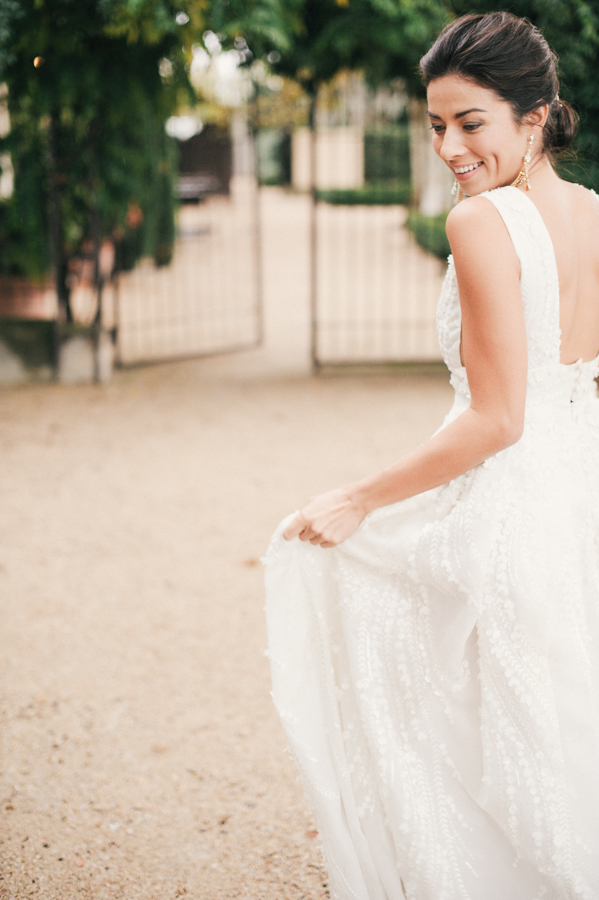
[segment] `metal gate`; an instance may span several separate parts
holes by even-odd
[[[435,326],[435,309],[446,265],[441,260],[420,248],[406,225],[410,195],[410,156],[406,98],[399,83],[373,90],[357,75],[347,74],[320,90],[313,116],[313,128],[294,134],[293,177],[296,187],[310,187],[312,193],[311,256],[312,357],[315,368],[326,365],[440,360]]]
[[[436,305],[445,268],[439,260],[419,248],[405,226],[407,212],[404,206],[333,207],[318,202],[315,212],[315,296],[313,300],[313,356],[316,366],[353,363],[373,363],[438,360],[440,356],[435,327]]]
[[[310,257],[311,347],[314,367],[348,364],[373,364],[440,360],[434,314],[446,263],[420,247],[406,224],[410,209],[414,130],[407,127],[407,99],[399,82],[372,90],[358,73],[345,73],[321,89],[307,125],[306,97],[284,98],[275,116],[261,99],[263,126],[257,137],[264,183],[291,181],[292,189],[312,196],[310,231]],[[260,218],[253,143],[242,115],[233,126],[234,175],[229,196],[213,194],[195,206],[184,204],[179,212],[179,231],[172,265],[159,269],[149,262],[121,277],[118,292],[119,357],[123,364],[217,353],[254,346],[262,339]],[[271,147],[277,137],[278,172],[269,171]]]
[[[170,265],[158,268],[150,261],[143,261],[133,271],[120,276],[118,286],[118,357],[122,365],[219,353],[255,346],[261,341],[262,325],[260,250],[260,226],[258,212],[258,188],[254,170],[251,140],[245,132],[233,148],[234,168],[228,194],[209,194],[197,204],[182,203],[178,215],[178,229],[173,259]]]

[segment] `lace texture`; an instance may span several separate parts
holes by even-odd
[[[371,513],[350,540],[331,551],[282,538],[285,519],[273,537],[266,559],[267,617],[273,696],[317,823],[328,868],[332,900],[586,900],[599,900],[599,407],[595,382],[599,361],[560,365],[559,288],[553,245],[540,215],[526,194],[508,186],[486,194],[502,216],[519,257],[529,359],[525,428],[521,440],[445,486]],[[443,428],[468,406],[470,397],[465,369],[460,365],[460,305],[451,257],[438,308],[438,336],[456,396]]]

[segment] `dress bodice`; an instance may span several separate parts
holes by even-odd
[[[493,203],[500,214],[511,237],[521,268],[521,290],[527,338],[528,364],[527,409],[556,397],[574,401],[594,391],[593,380],[599,372],[599,358],[587,362],[579,361],[571,365],[560,364],[559,281],[554,250],[550,235],[536,206],[523,192],[511,186],[506,186],[481,194]],[[466,370],[460,361],[461,313],[457,280],[453,259],[451,255],[437,310],[437,330],[443,358],[451,373],[451,382],[458,396],[469,401],[470,395]]]

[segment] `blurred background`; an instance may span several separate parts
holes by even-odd
[[[496,10],[496,1],[438,0],[0,0],[0,591],[1,627],[0,898],[224,898],[326,898],[329,892],[314,830],[269,699],[259,559],[278,520],[313,495],[388,464],[423,441],[438,427],[452,399],[435,334],[435,308],[449,250],[443,225],[452,202],[450,174],[432,152],[417,64],[445,23],[463,13]],[[589,0],[515,0],[504,7],[537,23],[559,56],[562,90],[581,118],[575,152],[560,162],[562,176],[599,190],[599,8]]]
[[[447,251],[443,222],[451,201],[449,173],[432,152],[426,123],[424,94],[417,75],[417,61],[450,16],[495,8],[496,4],[443,0],[168,0],[2,0],[0,18],[0,383],[39,379],[70,381],[108,378],[113,366],[218,353],[257,345],[285,322],[265,322],[264,295],[291,232],[302,289],[286,317],[291,334],[278,334],[286,365],[325,365],[436,360],[435,305]],[[517,0],[508,7],[539,25],[560,57],[563,91],[582,117],[576,152],[563,166],[566,177],[599,187],[597,10],[585,0]],[[282,248],[265,261],[264,231],[278,235]],[[304,302],[308,330],[290,326]]]

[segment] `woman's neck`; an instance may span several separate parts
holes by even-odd
[[[549,156],[545,153],[540,153],[531,162],[529,169],[529,181],[531,191],[536,190],[543,190],[560,180],[551,163]],[[519,189],[526,192],[526,184],[519,185]]]

